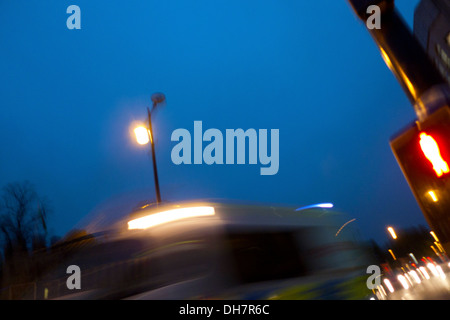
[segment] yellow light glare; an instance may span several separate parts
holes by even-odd
[[[438,200],[436,193],[433,191],[429,191],[428,194],[431,198],[433,201],[433,202],[437,202]]]
[[[410,92],[415,99],[417,98],[417,94],[415,89],[413,85],[409,79],[404,72],[401,72],[402,77],[404,80],[404,81]]]
[[[434,239],[438,242],[439,242],[439,240],[435,233],[433,232],[435,231],[430,231],[430,233]]]
[[[390,70],[393,70],[393,65],[388,55],[383,48],[380,48],[381,54],[384,61]]]
[[[438,254],[438,253],[436,249],[435,250],[434,246],[431,245],[430,247],[434,252],[437,256]]]
[[[136,136],[136,139],[139,144],[144,145],[148,143],[149,141],[149,133],[148,129],[142,126],[140,126],[136,128],[135,127],[134,132]]]
[[[436,240],[434,243],[439,250],[440,252],[444,252],[442,247]]]
[[[396,68],[399,70],[395,70],[395,68],[389,56],[386,51],[382,48],[380,48],[382,58],[390,70],[394,72],[398,71],[398,76],[402,79],[413,97],[417,100],[417,92],[414,86],[403,70],[400,68]]]
[[[392,227],[388,227],[387,229],[390,233],[393,239],[397,239],[397,236],[393,228]]]
[[[215,211],[213,207],[204,206],[202,207],[192,207],[176,209],[155,213],[150,215],[132,220],[128,222],[128,229],[145,229],[166,223],[188,218],[194,217],[207,216],[211,216],[215,214]]]
[[[396,257],[391,249],[388,250],[388,251],[392,256],[394,260],[397,260]]]

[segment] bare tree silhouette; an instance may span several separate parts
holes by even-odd
[[[39,197],[35,190],[34,186],[28,181],[18,182],[7,184],[4,188],[0,200],[0,229],[5,243],[6,249],[11,250],[27,251],[33,249],[33,245],[38,245],[38,242],[42,242],[47,235],[47,224],[46,222],[49,209],[48,200]]]
[[[2,190],[0,198],[0,287],[11,289],[13,285],[24,283],[31,281],[37,276],[44,267],[45,260],[39,258],[46,257],[41,253],[37,255],[38,249],[46,249],[47,233],[47,218],[49,211],[49,203],[47,199],[39,197],[34,186],[28,181],[8,183]],[[10,290],[8,298],[15,296]],[[2,293],[4,296],[4,289]]]

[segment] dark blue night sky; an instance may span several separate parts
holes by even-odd
[[[154,196],[152,167],[147,147],[136,146],[129,133],[132,121],[145,120],[151,94],[160,90],[166,95],[167,103],[154,117],[157,159],[163,199],[226,198],[300,206],[320,202],[333,202],[336,208],[356,219],[364,237],[384,241],[386,236],[385,226],[407,227],[426,223],[389,148],[389,138],[414,119],[413,109],[394,77],[385,65],[375,44],[346,1],[274,1],[99,1],[20,1],[0,1],[0,88],[1,106],[0,129],[0,186],[15,181],[28,180],[35,184],[37,191],[51,200],[54,213],[49,217],[52,234],[62,235],[93,213],[131,198],[136,201]],[[204,129],[280,129],[279,172],[271,177],[259,175],[260,165],[174,165],[169,154],[175,144],[169,138],[176,128],[185,128],[192,132],[194,120],[202,120]],[[67,6],[77,4],[81,10],[81,30],[70,30],[66,28]],[[398,0],[396,4],[410,26],[417,1]]]

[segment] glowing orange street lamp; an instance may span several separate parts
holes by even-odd
[[[134,133],[135,133],[138,144],[143,145],[148,144],[148,143],[150,140],[150,134],[149,130],[145,127],[143,126],[139,126],[134,129]]]

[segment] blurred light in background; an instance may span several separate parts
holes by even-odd
[[[402,275],[398,275],[398,277],[397,278],[405,290],[409,289],[409,287],[407,279]]]
[[[434,239],[438,242],[439,242],[439,240],[434,232],[435,231],[430,231],[430,233]]]
[[[344,227],[350,223],[354,221],[356,221],[355,217],[354,219],[352,219],[348,221],[339,229],[335,235],[337,237]]]
[[[436,265],[436,268],[440,277],[443,279],[446,279],[446,276],[442,269],[442,267],[438,265],[437,267]]]
[[[394,291],[394,289],[391,283],[388,279],[384,279],[384,281],[383,281],[390,292],[393,293]]]
[[[388,250],[391,255],[392,256],[395,261],[396,259],[396,258],[392,250],[390,249]]]
[[[393,239],[397,239],[397,236],[393,228],[392,227],[388,227],[387,229],[391,235]]]
[[[413,270],[412,271],[411,269],[410,274],[414,280],[415,280],[417,284],[420,284],[421,282],[420,278],[417,273]]]
[[[296,209],[296,211],[299,211],[314,208],[333,208],[334,205],[331,203],[319,203],[321,204],[316,204],[310,205]]]
[[[409,253],[409,255],[413,260],[415,264],[418,264],[418,262],[416,258],[413,253]]]
[[[431,271],[434,276],[439,277],[439,273],[436,267],[433,263],[428,263],[427,266],[430,271]]]
[[[427,280],[431,278],[430,277],[427,271],[424,267],[420,267],[419,270],[421,273]]]

